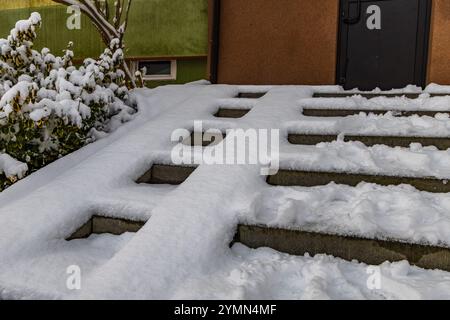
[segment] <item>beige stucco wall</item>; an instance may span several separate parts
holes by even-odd
[[[443,84],[450,84],[450,0],[433,0],[430,42],[428,73],[428,81],[429,83],[433,82]]]
[[[338,24],[338,0],[320,0],[320,6],[317,0],[223,0],[221,4],[220,37],[218,83],[251,84],[335,84],[336,55]]]

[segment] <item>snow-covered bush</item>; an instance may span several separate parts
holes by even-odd
[[[31,171],[35,170],[79,148],[99,136],[99,132],[109,132],[125,121],[129,120],[135,111],[129,98],[124,73],[120,68],[123,62],[123,52],[119,45],[119,40],[113,40],[110,45],[98,59],[86,59],[82,66],[76,67],[72,61],[74,54],[70,42],[62,57],[54,56],[46,47],[39,52],[33,49],[33,43],[36,37],[36,30],[41,26],[41,16],[33,12],[28,20],[18,21],[7,39],[0,39],[0,188],[24,175],[23,167],[17,172],[5,172],[1,166],[3,157],[11,157],[27,165]]]

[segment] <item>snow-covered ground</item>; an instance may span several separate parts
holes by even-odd
[[[370,267],[366,265],[354,262],[348,262],[328,256],[323,255],[298,257],[279,253],[273,250],[265,248],[254,250],[248,248],[240,244],[236,244],[232,249],[232,256],[229,260],[235,260],[226,268],[220,269],[204,278],[195,280],[182,285],[175,297],[179,298],[204,299],[310,299],[374,299],[450,299],[450,274],[442,271],[424,271],[418,268],[410,266],[406,261],[394,263],[384,263],[379,268],[381,290],[371,290],[368,282]]]
[[[180,128],[192,129],[195,120],[202,120],[207,128],[256,128],[281,129],[280,158],[282,167],[385,173],[450,178],[450,152],[414,145],[409,148],[367,147],[357,142],[336,142],[314,146],[291,146],[285,138],[294,125],[301,129],[307,121],[315,122],[310,128],[328,128],[330,119],[307,119],[301,115],[302,101],[312,97],[314,91],[340,91],[338,87],[275,86],[269,87],[212,86],[199,83],[181,86],[170,86],[135,91],[140,111],[134,120],[124,125],[110,135],[42,169],[0,193],[0,298],[85,298],[172,299],[176,298],[275,299],[347,298],[360,299],[450,298],[450,273],[412,268],[406,262],[386,263],[381,266],[381,289],[368,289],[368,266],[327,256],[298,257],[281,254],[265,248],[251,250],[238,243],[229,248],[238,223],[252,221],[293,228],[304,228],[321,231],[449,245],[450,196],[420,192],[408,186],[386,187],[362,184],[354,188],[334,185],[307,189],[274,187],[267,185],[258,165],[202,165],[180,186],[137,185],[134,181],[149,169],[153,163],[170,163],[171,150],[177,144],[170,140],[173,130]],[[101,235],[69,242],[65,240],[94,214],[149,221],[138,233],[119,236]],[[213,117],[220,106],[253,109],[242,119],[222,119]],[[83,274],[81,290],[70,290],[66,287],[67,267],[79,265]],[[435,132],[439,135],[448,129],[445,120],[439,116],[415,119],[416,123],[442,121]],[[234,98],[239,92],[268,91],[267,95],[256,100]],[[428,109],[444,111],[438,99],[422,96]],[[427,89],[450,92],[450,88],[433,86]],[[387,130],[398,128],[398,123],[393,123]],[[366,118],[359,116],[351,124]],[[427,132],[435,128],[432,123]]]

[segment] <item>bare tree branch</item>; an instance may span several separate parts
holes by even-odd
[[[115,15],[114,20],[113,22],[116,29],[119,29],[122,16],[122,12],[123,12],[122,8],[123,8],[122,0],[116,0],[115,5]]]
[[[105,1],[105,5],[104,10],[106,20],[109,20],[110,16],[109,3],[108,1]]]
[[[119,38],[121,43],[123,42],[123,38],[126,30],[128,26],[129,12],[131,5],[131,0],[128,0],[127,6],[126,8],[125,19],[123,25],[119,27],[120,38]]]
[[[108,47],[113,39],[117,38],[119,41],[120,47],[123,48],[123,38],[128,25],[129,13],[132,1],[133,0],[115,0],[115,13],[114,18],[110,22],[110,13],[108,0],[53,0],[54,2],[68,6],[77,6],[92,22],[100,34],[103,40]],[[124,61],[122,68],[133,87],[136,86],[133,75],[132,76],[127,64]],[[125,16],[123,17],[124,7],[125,9]]]

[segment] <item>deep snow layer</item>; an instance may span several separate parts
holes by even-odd
[[[177,144],[170,141],[171,132],[178,128],[192,129],[194,120],[205,120],[205,126],[220,128],[281,128],[281,164],[294,167],[304,165],[356,171],[367,170],[398,172],[414,175],[429,175],[450,177],[448,152],[416,147],[409,149],[369,148],[357,143],[336,142],[332,144],[306,147],[290,146],[286,139],[288,122],[301,117],[299,110],[299,100],[312,96],[314,90],[340,90],[336,87],[263,87],[215,86],[194,84],[182,86],[170,86],[136,91],[140,112],[136,118],[109,136],[70,155],[31,175],[0,194],[0,298],[135,298],[139,299],[172,298],[420,298],[449,297],[449,273],[411,268],[404,263],[382,265],[384,284],[378,292],[366,289],[367,266],[323,256],[314,258],[283,255],[266,249],[253,251],[239,245],[230,250],[229,246],[238,223],[252,218],[292,226],[319,225],[343,234],[354,233],[377,236],[395,235],[409,240],[446,241],[448,237],[445,227],[449,197],[420,194],[411,189],[365,186],[350,188],[332,185],[318,189],[304,190],[296,188],[277,189],[266,184],[257,165],[226,166],[200,166],[185,183],[177,187],[137,185],[133,182],[156,162],[170,162],[170,151]],[[63,240],[89,219],[93,213],[132,219],[150,220],[139,232],[118,237],[104,236],[70,242]],[[252,107],[252,111],[241,119],[217,119],[212,116],[223,103],[237,107]],[[78,292],[66,289],[67,267],[78,264],[82,271],[82,288]],[[254,101],[234,99],[239,91],[270,90],[265,97]],[[404,211],[398,199],[414,200],[417,206],[435,209],[430,218],[420,210]],[[304,199],[310,199],[310,208],[324,213],[313,218],[297,204]],[[353,219],[329,219],[334,212],[339,213],[354,205]],[[359,202],[368,199],[381,207],[366,211],[357,209]],[[333,201],[334,197],[343,197],[345,202]],[[400,197],[386,196],[394,190]],[[255,199],[264,199],[259,206],[255,206]],[[319,197],[326,199],[320,209]],[[388,221],[392,227],[387,228],[383,221]]]
[[[365,98],[359,95],[340,98],[308,98],[299,100],[299,113],[303,108],[326,109],[355,109],[359,110],[418,111],[442,111],[442,113],[437,113],[435,117],[413,115],[408,117],[396,117],[394,112],[389,112],[383,115],[375,115],[368,112],[363,112],[357,115],[346,117],[325,118],[311,117],[300,117],[286,123],[286,128],[289,132],[296,133],[323,134],[342,134],[379,135],[424,136],[431,136],[450,137],[450,123],[449,125],[450,96],[432,97],[427,93],[423,93],[417,100],[404,97],[385,97]],[[429,85],[430,91],[437,86]],[[443,87],[439,90],[444,91]]]
[[[332,184],[312,188],[298,187],[276,187],[265,190],[254,199],[253,205],[246,214],[246,222],[254,224],[264,224],[269,226],[308,231],[322,232],[330,234],[342,234],[370,238],[394,240],[450,247],[450,197],[445,194],[436,194],[418,191],[409,185],[384,187],[374,184],[362,183],[355,187]]]
[[[408,148],[397,147],[393,148],[383,145],[375,145],[369,148],[360,142],[353,142],[336,141],[328,143],[321,143],[315,146],[303,145],[283,145],[280,149],[280,163],[282,168],[289,169],[329,171],[334,171],[350,173],[375,174],[394,176],[417,177],[432,177],[446,180],[450,178],[450,150],[442,151],[433,146],[422,147],[420,144],[414,143]]]
[[[376,268],[354,262],[348,262],[328,256],[323,255],[299,257],[282,254],[270,249],[264,248],[253,250],[236,243],[232,250],[233,264],[197,279],[183,283],[174,298],[209,299],[317,299],[323,300],[334,299],[371,299],[375,300],[390,299],[402,300],[407,299],[450,299],[450,274],[442,271],[426,271],[409,265],[406,261],[393,263],[387,262]],[[380,276],[375,280],[370,277],[376,273]]]
[[[317,117],[302,117],[296,120],[286,122],[285,128],[291,133],[318,134],[347,134],[375,136],[377,135],[386,136],[401,136],[424,137],[450,137],[450,121],[448,114],[438,114],[434,117],[413,115],[408,117],[397,117],[391,113],[380,115],[362,113],[361,114],[345,117],[319,118]]]
[[[307,98],[299,100],[300,107],[304,108],[327,109],[346,109],[369,110],[389,110],[412,111],[427,111],[441,111],[446,112],[450,111],[450,97],[444,96],[430,97],[430,93],[423,93],[417,98],[407,98],[406,96],[390,97],[380,97],[366,98],[357,94],[348,97],[330,98]]]

